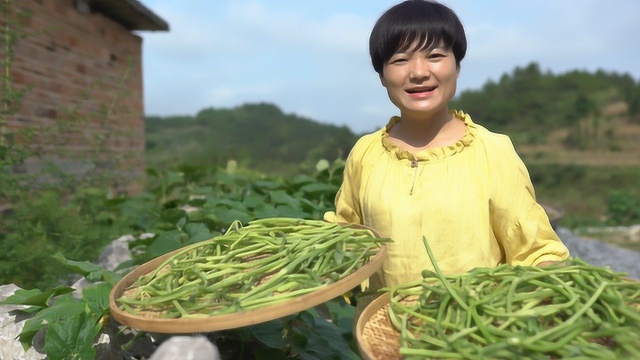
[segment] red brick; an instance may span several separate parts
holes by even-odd
[[[55,142],[66,146],[55,148],[46,142],[53,139],[43,132],[39,137],[42,142],[41,146],[52,154],[58,153],[80,159],[92,153],[91,146],[95,134],[103,138],[107,146],[104,154],[116,154],[127,153],[126,158],[139,160],[124,163],[123,173],[144,174],[144,131],[141,65],[142,39],[119,24],[98,13],[82,14],[74,9],[72,0],[19,0],[20,5],[31,10],[33,14],[22,23],[29,35],[16,44],[12,79],[18,89],[31,84],[32,89],[25,94],[18,115],[10,118],[7,128],[16,132],[27,127],[42,129],[57,129],[57,121],[70,128],[65,139],[55,135]],[[113,99],[117,101],[110,114],[112,118],[104,120],[104,109]],[[118,87],[126,70],[131,72],[123,90]],[[124,188],[131,189],[140,188],[140,184],[123,184]],[[129,56],[134,60],[131,70],[127,69]]]

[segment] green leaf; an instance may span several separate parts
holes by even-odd
[[[128,200],[129,199],[123,196],[118,196],[120,197],[117,197],[109,199],[105,199],[103,202],[104,205],[108,207],[113,207],[122,204],[126,203]]]
[[[193,198],[188,200],[187,200],[186,204],[187,204],[194,207],[200,207],[206,203],[206,199],[202,198]]]
[[[248,331],[260,341],[270,348],[279,349],[281,350],[285,348],[286,344],[283,334],[284,327],[283,326],[282,321],[275,320],[251,326],[245,329]]]
[[[269,193],[271,200],[274,204],[288,205],[294,207],[298,205],[298,200],[285,192],[285,191],[281,190],[278,190],[274,191],[270,191]]]
[[[302,198],[300,199],[301,207],[302,209],[306,211],[318,211],[319,209],[319,205],[316,203],[304,198]]]
[[[213,201],[208,201],[207,207],[219,208],[230,209],[237,209],[242,210],[246,209],[246,205],[242,202],[231,198],[231,195],[226,198],[218,198]]]
[[[202,211],[194,211],[188,213],[188,222],[197,222],[201,223],[206,224],[208,228],[214,230],[218,228],[222,224],[221,220],[214,215],[208,212]]]
[[[127,270],[137,265],[138,263],[135,259],[131,259],[121,263],[116,267],[115,271]],[[116,282],[117,283],[118,280],[116,280],[113,284],[114,286]],[[114,279],[116,278],[111,278]]]
[[[233,209],[216,209],[215,212],[216,216],[222,220],[226,224],[231,224],[235,220],[239,220],[245,224],[254,218],[253,215],[247,212]]]
[[[276,207],[280,216],[284,217],[301,218],[309,218],[310,214],[304,211],[298,206],[299,207],[294,207],[287,205],[281,205],[283,206],[278,206]]]
[[[93,346],[94,340],[100,331],[101,325],[96,319],[84,312],[80,312],[72,315],[61,322],[54,323],[49,326],[46,332],[44,350],[50,360],[62,359],[69,359],[88,360],[95,359],[96,352]]]
[[[339,329],[342,334],[348,338],[352,338],[353,324],[355,320],[356,308],[353,306],[345,302],[342,297],[340,297],[324,303],[328,310],[330,314],[332,320],[332,324],[335,324]]]
[[[320,183],[314,183],[303,186],[300,190],[301,192],[306,193],[333,193],[337,191],[337,190],[336,186],[330,184]]]
[[[102,272],[102,280],[113,287],[122,277],[123,276],[112,271],[104,270]]]
[[[315,328],[314,326],[315,335],[327,340],[334,356],[338,359],[350,359],[357,360],[361,358],[356,353],[352,351],[347,340],[342,334],[342,330],[332,323],[324,319],[315,322]]]
[[[317,181],[312,177],[308,175],[303,174],[301,175],[296,175],[288,181],[292,184],[298,186],[314,183]]]
[[[83,262],[71,260],[66,259],[61,252],[58,252],[52,256],[64,265],[69,269],[75,273],[82,275],[83,277],[87,277],[90,273],[95,272],[101,272],[102,268],[100,266],[87,261],[81,261]]]
[[[86,278],[91,283],[93,283],[104,280],[114,285],[117,280],[117,276],[111,271],[104,269],[100,266],[87,261],[75,261],[66,259],[62,253],[58,252],[53,257],[75,273],[79,274]]]
[[[154,168],[146,168],[145,170],[148,176],[149,175],[155,177],[159,177],[159,172]]]
[[[152,244],[158,237],[159,236],[158,234],[154,234],[153,236],[142,238],[137,238],[129,243],[129,249],[132,249],[141,246],[148,246]]]
[[[187,216],[180,218],[176,224],[176,226],[178,229],[182,229],[187,222]]]
[[[82,300],[86,305],[90,312],[99,318],[108,313],[109,308],[109,297],[112,286],[105,283],[95,285],[91,286],[84,289],[82,293]]]
[[[257,180],[253,181],[253,186],[261,189],[272,190],[277,189],[282,187],[282,183],[274,180]]]
[[[254,357],[255,355],[255,360],[290,360],[292,357],[287,356],[284,351],[276,349],[272,349],[266,348],[268,349],[261,349],[253,352]]]
[[[265,203],[260,203],[254,210],[254,214],[256,218],[263,218],[276,217],[280,215],[279,211],[276,208],[269,204]]]
[[[215,236],[209,230],[209,229],[205,224],[201,223],[189,223],[185,226],[185,230],[189,236],[188,243],[193,243],[202,241],[210,239]]]
[[[171,188],[175,185],[179,185],[184,183],[184,173],[182,172],[171,171],[166,174],[165,179],[165,183],[167,186],[167,188]]]
[[[182,238],[184,234],[181,231],[175,230],[172,231],[162,232],[146,250],[146,258],[151,259],[177,249],[182,246]]]
[[[63,297],[51,306],[44,309],[37,313],[30,319],[25,322],[23,329],[19,336],[19,339],[25,350],[29,349],[32,345],[33,338],[39,330],[64,319],[67,319],[77,314],[85,311],[85,304],[78,301],[72,298],[65,298]]]
[[[292,350],[304,360],[327,359],[351,359],[356,360],[361,358],[356,353],[352,351],[347,340],[342,335],[340,329],[333,324],[324,319],[319,317],[315,317],[308,312],[304,311],[299,314],[298,319],[302,321],[302,325],[291,327],[297,340],[292,342]]]
[[[49,302],[53,297],[73,292],[75,290],[70,287],[60,285],[43,293],[40,289],[33,289],[29,290],[21,289],[17,290],[14,294],[8,297],[3,301],[0,302],[0,304],[9,305],[27,305],[36,307],[45,308],[49,306]]]
[[[266,201],[263,195],[261,195],[253,193],[248,195],[244,197],[243,202],[247,209],[256,208],[266,204]]]
[[[164,209],[160,214],[160,216],[161,220],[167,223],[174,225],[179,223],[186,220],[184,220],[187,216],[186,212],[184,210],[175,208],[171,208],[167,209]]]

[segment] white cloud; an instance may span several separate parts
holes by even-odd
[[[361,17],[350,14],[337,14],[326,18],[315,18],[305,17],[299,14],[293,9],[285,11],[279,11],[271,10],[257,1],[245,3],[233,3],[229,10],[227,24],[231,26],[230,32],[234,38],[239,36],[241,40],[235,43],[244,44],[245,51],[255,48],[272,47],[279,50],[294,52],[299,51],[306,51],[314,53],[322,52],[328,55],[335,51],[356,53],[366,51],[366,44],[361,40],[368,35],[368,21]]]
[[[194,113],[205,107],[237,106],[245,102],[271,101],[287,112],[308,116],[318,121],[349,125],[355,131],[365,131],[383,125],[394,110],[371,67],[367,50],[369,32],[377,16],[397,1],[371,0],[366,3],[356,0],[326,0],[322,2],[290,1],[191,0],[187,1],[143,0],[145,4],[170,23],[170,33],[140,33],[144,38],[144,69],[146,109],[148,113],[164,115]],[[556,73],[576,69],[628,72],[640,80],[640,43],[637,39],[640,29],[640,1],[612,0],[605,2],[593,0],[541,0],[526,2],[507,0],[480,1],[474,0],[445,0],[458,13],[468,32],[469,50],[459,81],[459,90],[481,87],[488,79],[497,80],[503,74],[533,61],[538,62],[543,70],[549,69]]]

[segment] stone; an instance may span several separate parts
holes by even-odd
[[[97,359],[109,359],[113,358],[130,360],[137,359],[162,360],[174,359],[207,360],[220,360],[219,349],[204,336],[174,336],[170,334],[140,334],[113,321],[109,325],[105,326],[96,341]],[[555,229],[563,241],[570,249],[572,256],[579,257],[595,266],[608,266],[614,270],[627,272],[631,278],[640,279],[640,252],[629,250],[598,240],[581,237],[564,228]],[[40,352],[43,345],[43,332],[39,333],[34,340],[34,347],[25,352],[17,338],[24,325],[25,315],[19,311],[23,306],[0,305],[0,360],[39,360],[48,358]],[[128,243],[133,237],[126,235],[114,241],[113,246],[107,247],[99,262],[102,267],[114,269],[129,256]],[[0,300],[4,300],[20,288],[14,284],[0,285]],[[636,236],[640,233],[640,225],[625,227],[624,231]],[[122,347],[126,342],[133,345],[123,352]],[[80,291],[83,286],[82,281],[77,284]]]
[[[131,235],[124,235],[114,240],[103,250],[96,263],[104,269],[113,271],[121,264],[132,259],[131,251],[129,249],[129,243],[135,239],[135,237]],[[82,296],[82,290],[90,285],[88,281],[84,278],[80,278],[70,286],[74,289],[73,296],[79,300]],[[140,236],[141,239],[152,237],[154,234],[145,233]]]
[[[172,360],[176,359],[193,360],[220,360],[220,355],[216,346],[209,341],[206,337],[200,336],[196,336],[192,337],[188,336],[174,336],[163,342],[153,354],[149,360]]]
[[[105,269],[113,271],[121,264],[133,258],[128,244],[136,238],[132,235],[124,235],[112,241],[102,252],[97,261],[98,265]],[[150,238],[154,236],[154,234],[148,233],[144,233],[139,236],[140,239]]]
[[[638,225],[633,225],[629,227],[628,233],[629,237],[629,240],[633,242],[640,242],[640,224],[636,224]]]
[[[104,249],[97,262],[102,268],[113,271],[122,263],[131,259],[131,253],[127,244],[135,239],[132,235],[125,235],[113,241]]]
[[[631,278],[636,279],[640,279],[640,252],[622,248],[618,246],[604,242],[600,240],[585,238],[576,235],[567,229],[561,228],[557,230],[558,235],[569,249],[572,257],[577,257],[593,265],[597,266],[608,267],[614,271],[625,272]]]
[[[39,360],[46,359],[46,355],[39,353],[33,346],[26,352],[17,338],[21,332],[24,326],[24,319],[21,318],[19,310],[25,308],[25,306],[5,305],[0,305],[0,360],[6,359],[19,360]],[[7,285],[0,285],[0,301],[4,300],[15,293],[20,288],[12,283]]]

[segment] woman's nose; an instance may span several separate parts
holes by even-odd
[[[429,69],[427,65],[424,61],[415,59],[417,60],[412,61],[412,63],[410,69],[410,73],[409,75],[411,80],[421,80],[429,77],[430,73]]]

